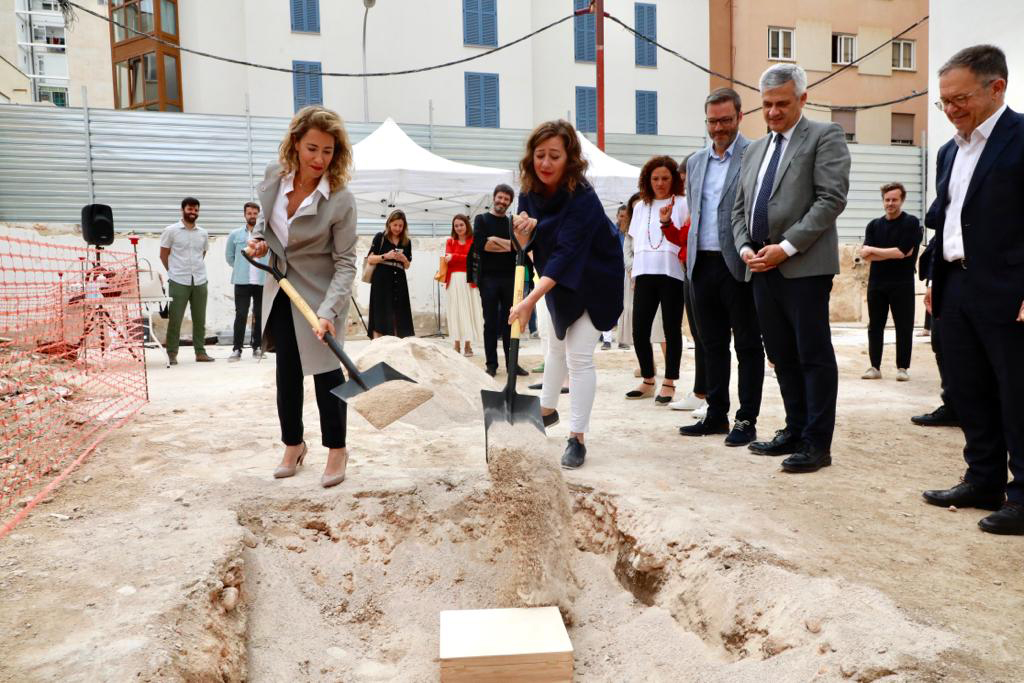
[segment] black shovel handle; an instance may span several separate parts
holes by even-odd
[[[311,308],[299,293],[275,265],[265,265],[253,259],[248,248],[242,250],[242,254],[251,265],[272,275],[289,298],[311,326],[314,334],[318,334],[320,329],[319,317]],[[324,332],[323,340],[344,366],[350,378],[354,381],[365,391],[369,388],[356,366],[345,352],[335,337],[330,332]]]

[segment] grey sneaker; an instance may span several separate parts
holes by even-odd
[[[901,382],[909,381],[910,377],[907,369],[901,368],[897,370],[896,379]]]
[[[229,357],[228,356],[227,362],[237,362],[241,360],[241,349],[237,349],[233,350]]]
[[[878,368],[870,367],[862,374],[861,379],[870,380],[880,379],[882,376],[880,371]]]

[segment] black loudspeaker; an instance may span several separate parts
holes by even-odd
[[[91,204],[83,207],[81,214],[82,236],[88,244],[96,246],[104,246],[112,244],[114,240],[114,226],[111,206],[102,204]]]

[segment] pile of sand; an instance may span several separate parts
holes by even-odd
[[[570,496],[558,464],[557,456],[544,436],[530,424],[512,426],[504,422],[493,425],[489,431],[488,469],[492,484],[489,494],[494,530],[489,540],[493,543],[497,565],[495,607],[526,607],[555,605],[559,607],[566,622],[572,624],[572,604],[579,592],[579,584],[572,568],[575,548]]]
[[[402,418],[401,422],[425,429],[435,430],[454,424],[463,424],[469,419],[477,419],[482,413],[479,389],[494,387],[493,380],[472,362],[448,348],[441,348],[429,341],[411,337],[402,339],[388,336],[375,339],[356,360],[357,367],[364,371],[378,363],[383,362],[416,381],[421,386],[434,392],[434,397]]]

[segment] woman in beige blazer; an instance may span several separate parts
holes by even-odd
[[[318,105],[301,109],[294,117],[279,150],[279,161],[268,165],[259,193],[262,211],[249,244],[257,257],[272,251],[272,260],[319,316],[320,329],[316,334],[272,278],[266,280],[262,311],[265,322],[262,343],[264,351],[276,351],[277,406],[285,452],[274,478],[293,477],[308,451],[302,433],[303,376],[313,374],[324,448],[330,449],[321,483],[326,488],[344,481],[348,457],[346,445],[346,405],[330,392],[345,380],[337,359],[321,339],[326,331],[343,341],[348,309],[356,267],[356,212],[354,196],[346,188],[354,153],[339,115]]]

